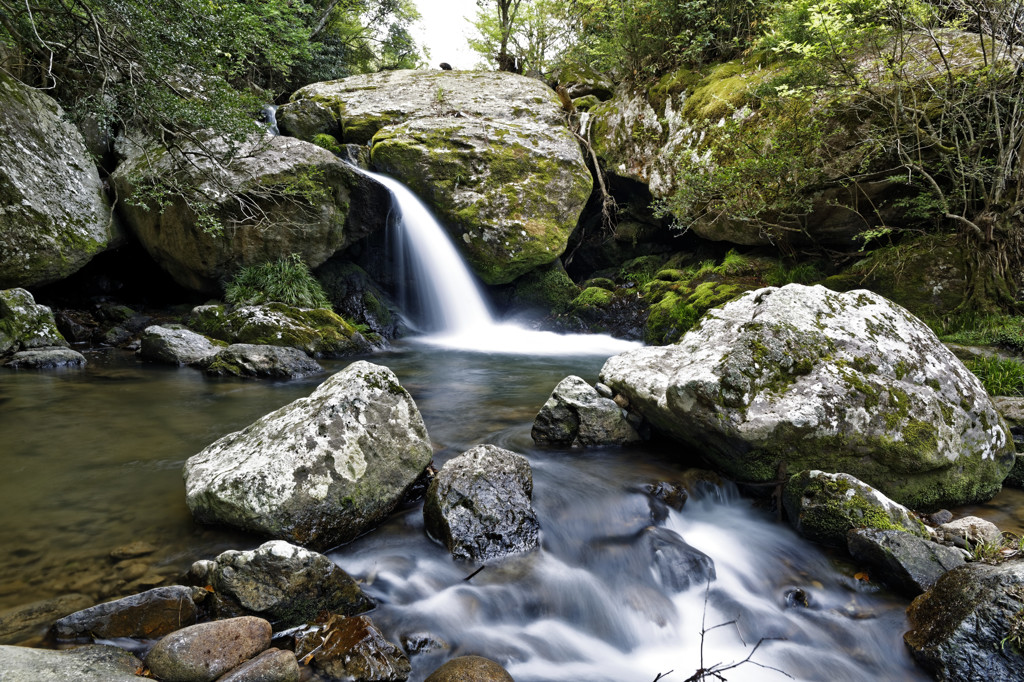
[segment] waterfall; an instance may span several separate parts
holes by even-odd
[[[267,130],[271,135],[276,136],[281,135],[277,124],[276,115],[278,108],[277,104],[268,104],[262,108],[260,116],[260,122],[267,126]]]
[[[399,279],[406,290],[402,303],[406,310],[414,310],[418,317],[413,326],[426,333],[419,341],[457,349],[505,353],[559,355],[615,354],[639,346],[637,342],[621,340],[607,335],[563,334],[530,330],[515,324],[495,320],[478,285],[446,232],[429,210],[408,188],[393,178],[365,171],[361,171],[384,185],[393,195],[394,238]]]

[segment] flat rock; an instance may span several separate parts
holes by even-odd
[[[87,364],[87,360],[82,354],[69,348],[59,347],[41,348],[16,352],[3,365],[11,369],[44,369],[81,368]]]
[[[70,640],[86,637],[105,639],[124,637],[147,639],[155,639],[195,623],[197,619],[197,608],[193,598],[193,588],[178,585],[155,588],[142,593],[90,607],[61,618],[54,623],[52,630],[57,639]]]
[[[0,645],[0,679],[4,682],[136,682],[149,679],[140,675],[144,667],[139,659],[125,650],[110,645],[91,645],[63,651],[37,649]]]

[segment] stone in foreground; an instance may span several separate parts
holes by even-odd
[[[426,682],[513,682],[513,678],[501,665],[490,659],[474,655],[456,657],[442,665],[426,678]]]
[[[267,415],[241,431],[225,436],[188,460],[184,470],[187,504],[199,522],[224,524],[314,548],[328,548],[353,539],[386,519],[431,460],[432,450],[423,420],[412,398],[389,369],[361,361],[332,376],[311,394]]]
[[[430,485],[424,504],[424,517],[427,531],[444,544],[454,557],[474,561],[482,561],[531,550],[538,546],[539,524],[531,502],[533,484],[531,467],[524,456],[484,443],[446,462]]]
[[[849,552],[856,561],[868,566],[874,580],[876,574],[884,584],[895,590],[912,597],[918,595],[931,588],[944,573],[966,563],[960,551],[902,531],[893,530],[857,529],[849,532],[847,539]]]
[[[886,299],[867,291],[834,292],[824,288],[795,285],[751,291],[724,306],[711,311],[674,346],[637,349],[611,358],[601,370],[601,380],[629,399],[630,406],[662,433],[700,449],[721,472],[742,481],[765,482],[776,479],[780,473],[811,469],[843,472],[854,476],[911,508],[924,510],[985,500],[996,494],[1013,463],[1012,435],[980,383],[922,322]]]
[[[210,682],[270,647],[271,627],[267,621],[256,617],[247,616],[193,625],[175,632],[161,639],[146,655],[146,664],[157,678],[166,682]]]
[[[141,661],[133,655],[117,647],[106,645],[92,645],[64,651],[56,651],[4,645],[0,647],[0,680],[7,682],[140,682],[150,679],[136,674],[142,672],[143,667]]]

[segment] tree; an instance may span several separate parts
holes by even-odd
[[[514,10],[510,9],[511,25],[502,25],[502,14],[481,6],[473,23],[478,36],[469,40],[471,48],[502,70],[530,71],[546,75],[554,69],[561,55],[573,39],[573,23],[569,14],[569,5],[555,0],[523,0]]]
[[[470,41],[470,46],[486,58],[495,61],[498,71],[521,72],[522,67],[516,54],[509,48],[513,43],[513,35],[518,27],[518,13],[523,0],[477,0],[478,10],[474,24],[481,35],[480,39]]]

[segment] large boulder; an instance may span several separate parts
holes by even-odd
[[[975,562],[952,570],[938,579],[933,588],[913,601],[907,611],[910,629],[903,637],[914,658],[939,680],[1024,680],[1024,561],[1018,559],[995,565]]]
[[[641,440],[640,436],[628,421],[623,409],[610,398],[601,396],[596,389],[581,378],[573,375],[565,378],[556,386],[536,417],[531,432],[534,442],[566,446],[614,445]]]
[[[423,420],[411,397],[389,369],[360,361],[331,376],[307,398],[302,398],[267,415],[241,431],[223,437],[186,462],[184,472],[188,505],[197,521],[231,525],[268,536],[318,548],[328,548],[356,537],[386,518],[431,460],[432,450]]]
[[[71,275],[119,239],[120,232],[113,218],[98,172],[87,151],[81,133],[64,118],[64,112],[49,95],[28,87],[0,72],[0,109],[5,113],[0,120],[0,288],[43,285]]]
[[[590,194],[593,182],[577,142],[567,127],[557,95],[541,81],[512,74],[445,71],[390,71],[309,85],[293,94],[291,103],[278,109],[282,129],[304,136],[319,133],[335,134],[348,143],[371,144],[372,165],[404,182],[434,210],[476,273],[488,284],[507,283],[535,267],[554,261],[563,251]]]
[[[69,345],[57,329],[52,310],[48,307],[35,303],[34,297],[26,289],[17,288],[0,291],[0,356],[20,351]]]
[[[532,471],[525,457],[493,445],[486,444],[477,446],[446,462],[428,488],[424,504],[424,518],[427,531],[443,543],[455,558],[473,561],[484,561],[534,549],[539,545],[539,524],[531,500],[533,486]]]
[[[235,153],[231,164],[215,164],[208,154],[186,148],[191,163],[184,160],[181,152],[170,152],[158,146],[130,146],[132,152],[112,176],[124,216],[146,251],[181,285],[205,293],[219,293],[224,282],[244,266],[268,262],[288,254],[297,254],[313,269],[334,254],[384,224],[389,196],[381,185],[335,157],[331,152],[303,140],[268,136],[248,139]],[[196,198],[172,194],[164,208],[142,205],[148,185],[165,176],[173,176],[185,193],[195,193],[208,205],[203,214],[195,211]],[[206,146],[216,154],[227,154],[229,145],[221,138],[208,139]],[[220,230],[207,224],[209,216],[220,222]],[[249,206],[239,200],[240,195],[249,201]]]
[[[816,469],[851,474],[909,508],[926,509],[990,499],[1014,464],[1011,434],[981,384],[923,323],[886,299],[867,291],[839,292],[793,284],[780,288],[760,288],[710,312],[674,346],[633,350],[607,360],[600,380],[628,398],[630,405],[660,432],[696,447],[723,472],[742,481],[773,481],[782,470]]]

